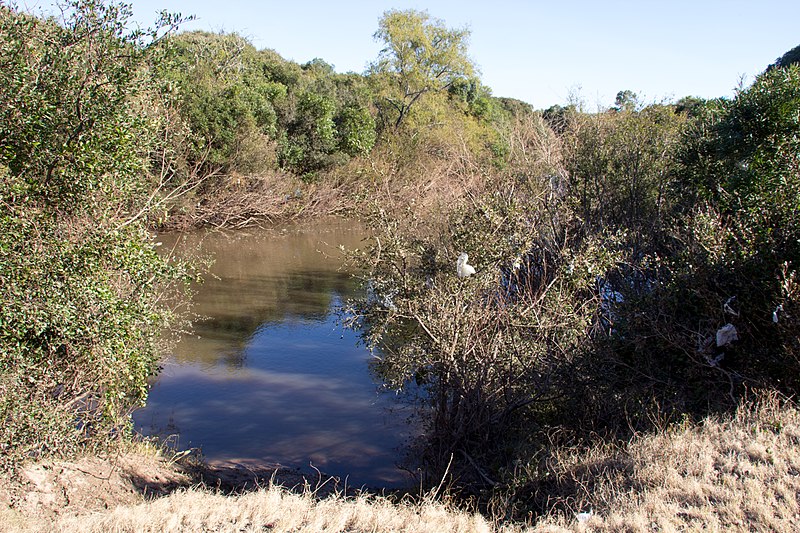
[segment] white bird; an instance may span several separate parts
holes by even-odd
[[[475,268],[467,263],[468,259],[468,253],[461,253],[457,261],[457,273],[459,277],[468,277],[476,273]]]

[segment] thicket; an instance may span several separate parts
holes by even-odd
[[[443,478],[508,515],[545,512],[554,504],[547,498],[549,449],[558,445],[591,445],[734,407],[751,389],[766,388],[794,396],[798,386],[797,263],[798,259],[800,70],[796,65],[770,69],[729,100],[684,99],[677,104],[643,105],[630,93],[627,104],[588,114],[573,106],[520,116],[498,131],[509,151],[502,167],[489,168],[472,159],[470,169],[483,175],[483,180],[453,184],[463,193],[432,217],[415,208],[404,211],[375,208],[374,225],[379,229],[377,245],[363,257],[371,294],[356,310],[363,319],[366,339],[380,357],[375,369],[391,387],[422,389],[425,431],[417,457],[430,484]],[[465,279],[456,275],[456,258],[465,251],[478,273]]]
[[[364,77],[353,74],[336,74],[332,66],[318,58],[302,65],[285,60],[272,50],[257,50],[245,39],[236,34],[218,34],[198,31],[180,34],[170,41],[171,59],[161,65],[159,76],[177,96],[181,113],[195,136],[194,149],[189,157],[193,163],[201,162],[207,171],[250,175],[269,172],[278,166],[296,173],[308,180],[313,180],[318,172],[342,163],[352,157],[368,153],[375,141],[375,124],[370,109],[370,89]]]
[[[126,24],[130,12],[125,6],[90,0],[79,0],[63,5],[62,19],[32,17],[11,6],[0,5],[0,300],[0,466],[9,467],[22,459],[74,453],[80,447],[121,437],[128,428],[127,411],[145,401],[148,377],[154,374],[160,353],[160,332],[172,315],[164,300],[169,282],[186,278],[185,266],[160,257],[144,221],[164,186],[173,192],[179,189],[160,165],[168,155],[169,148],[160,143],[168,125],[148,63],[158,60],[157,43],[179,20],[165,15],[152,31],[129,31]]]

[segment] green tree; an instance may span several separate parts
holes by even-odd
[[[615,105],[614,109],[617,111],[635,111],[639,106],[638,95],[632,91],[627,90],[617,92],[615,100]]]
[[[172,40],[173,57],[169,64],[161,68],[160,77],[170,81],[177,88],[181,112],[197,139],[191,163],[204,162],[206,166],[224,171],[241,170],[235,166],[243,160],[259,159],[258,154],[243,153],[248,139],[258,138],[277,139],[279,129],[277,108],[284,105],[288,90],[282,81],[274,79],[265,55],[261,54],[244,38],[235,34],[220,34],[204,32],[183,33]]]
[[[469,31],[465,29],[451,29],[446,27],[443,21],[431,17],[427,12],[412,10],[391,10],[384,13],[379,23],[379,28],[374,37],[385,44],[378,58],[371,66],[371,72],[385,76],[391,89],[384,94],[383,101],[395,112],[394,125],[398,128],[407,116],[412,108],[426,93],[446,90],[454,81],[471,76],[475,69],[467,54]]]
[[[775,68],[780,68],[787,67],[791,65],[800,63],[800,45],[799,45],[788,51],[767,68],[767,72]]]
[[[281,165],[292,168],[310,178],[314,172],[326,168],[332,164],[331,158],[337,147],[337,132],[334,120],[336,108],[334,101],[330,97],[314,92],[308,91],[301,94],[296,110],[296,119],[288,126],[287,135],[282,141],[282,148],[279,156]]]

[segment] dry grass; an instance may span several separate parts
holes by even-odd
[[[238,496],[225,496],[197,490],[181,491],[159,500],[134,506],[120,507],[107,513],[62,520],[58,525],[58,531],[110,532],[187,532],[191,531],[292,532],[362,532],[381,531],[414,532],[488,532],[495,529],[479,515],[455,512],[438,503],[395,505],[384,499],[375,497],[342,498],[332,497],[322,500],[315,500],[310,493],[299,495],[274,487]]]
[[[710,419],[699,425],[688,424],[653,435],[638,437],[622,450],[560,457],[559,464],[561,479],[572,479],[578,489],[572,500],[572,507],[581,510],[593,509],[595,515],[584,525],[593,531],[755,531],[800,531],[800,413],[795,406],[782,406],[774,396],[768,396],[756,403],[743,406],[729,419]],[[541,525],[562,526],[574,523],[572,516],[566,517],[549,517]]]

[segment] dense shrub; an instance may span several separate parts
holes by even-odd
[[[375,209],[379,243],[366,258],[371,295],[359,309],[370,341],[381,358],[375,369],[393,387],[421,387],[426,408],[422,459],[432,482],[445,472],[470,487],[491,487],[504,498],[522,498],[515,472],[553,442],[589,445],[599,439],[623,439],[638,431],[732,407],[753,387],[775,388],[794,395],[798,389],[797,252],[800,109],[798,67],[771,69],[731,100],[684,100],[678,105],[625,106],[590,115],[571,107],[549,110],[544,118],[526,111],[492,123],[507,146],[502,171],[472,160],[456,174],[468,200],[452,202],[430,217],[414,205],[403,212],[382,205]],[[416,128],[414,139],[434,154],[436,136],[422,126],[433,122],[444,132],[442,100],[431,95],[406,118],[405,128]],[[449,103],[471,118],[469,84],[453,84]],[[466,279],[456,277],[455,262],[460,252],[467,252],[478,274]],[[717,332],[736,328],[738,340],[717,343]],[[470,172],[486,172],[482,185],[466,184]]]
[[[163,130],[148,97],[152,85],[146,61],[155,59],[153,44],[174,20],[166,19],[153,32],[127,31],[127,7],[90,0],[80,0],[65,7],[64,21],[38,19],[5,7],[0,7],[0,183],[0,373],[0,462],[7,464],[22,458],[51,453],[68,453],[82,444],[122,434],[113,431],[125,426],[125,410],[144,401],[148,377],[156,370],[160,329],[171,314],[159,301],[167,281],[183,276],[183,266],[167,263],[156,254],[151,236],[142,225],[153,187],[148,168],[152,155],[158,153],[157,132]]]

